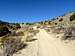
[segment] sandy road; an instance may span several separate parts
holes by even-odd
[[[38,40],[39,46],[38,44],[39,51],[38,52],[38,56],[75,56],[75,47],[73,47],[65,45],[59,40],[53,37],[57,37],[51,33],[50,35],[48,34],[47,33],[45,30],[40,30],[40,33],[38,35]]]
[[[60,56],[62,55],[58,52],[60,52],[57,48],[54,43],[54,41],[53,41],[49,38],[53,36],[48,35],[46,31],[44,30],[40,30],[40,32],[37,37],[38,37],[38,44],[39,42],[38,46],[39,50],[38,51],[38,56]]]
[[[48,34],[45,30],[41,29],[40,28],[40,32],[33,38],[37,38],[37,40],[30,43],[27,48],[26,48],[22,50],[21,49],[21,54],[13,55],[16,56],[75,56],[75,47],[72,47],[64,45],[61,41],[53,37],[57,37],[51,33],[52,34]]]

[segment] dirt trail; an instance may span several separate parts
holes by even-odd
[[[37,40],[33,42],[31,42],[31,43],[27,48],[22,50],[20,55],[15,55],[18,56],[75,56],[75,48],[68,46],[64,45],[61,41],[55,38],[54,37],[56,36],[51,33],[50,36],[45,30],[41,29],[40,28],[40,32],[34,37],[38,39]]]
[[[38,56],[61,56],[61,54],[59,50],[55,44],[55,42],[53,38],[54,36],[53,35],[49,35],[45,30],[40,30],[40,33],[38,35],[39,49],[39,51]]]

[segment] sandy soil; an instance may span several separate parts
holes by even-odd
[[[24,49],[20,51],[19,52],[19,53],[12,55],[15,56],[75,56],[75,47],[74,46],[72,47],[64,44],[60,39],[54,37],[57,37],[53,34],[52,33],[48,34],[45,30],[41,29],[40,28],[40,32],[33,38],[37,38],[37,40],[32,42],[27,43],[30,44]]]

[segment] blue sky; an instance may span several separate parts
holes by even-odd
[[[0,20],[6,21],[9,22],[35,22],[39,21],[44,20],[55,17],[55,16],[59,16],[67,12],[71,11],[75,11],[75,0],[0,0]]]

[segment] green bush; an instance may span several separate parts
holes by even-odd
[[[19,23],[16,23],[16,27],[17,29],[21,28],[21,27]]]
[[[0,25],[0,37],[5,35],[11,32],[9,30],[6,26],[3,25]]]
[[[75,20],[75,13],[71,16],[70,17],[70,21],[71,21]]]
[[[63,18],[59,19],[59,22],[62,22],[63,20]]]

